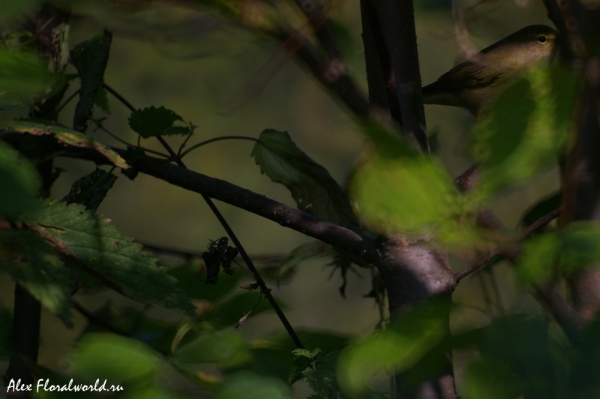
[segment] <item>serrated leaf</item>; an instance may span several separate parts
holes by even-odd
[[[83,205],[90,211],[95,212],[106,196],[107,193],[112,187],[117,178],[117,176],[97,168],[96,170],[74,182],[70,191],[62,200],[68,204],[75,203]]]
[[[290,191],[299,209],[321,218],[356,231],[361,227],[352,211],[351,205],[345,192],[330,175],[327,170],[312,160],[293,143],[288,133],[267,129],[262,132],[259,138],[259,142],[253,148],[252,155],[264,174],[270,177],[272,181],[285,185]]]
[[[40,189],[40,180],[38,174],[33,165],[19,156],[18,152],[4,142],[0,142],[0,216],[14,218],[38,208],[40,204],[38,197]]]
[[[132,112],[129,118],[129,126],[143,138],[147,138],[162,135],[168,133],[169,129],[173,128],[173,123],[177,121],[183,121],[183,119],[173,111],[162,106],[158,108],[152,107],[137,110]],[[183,134],[182,131],[176,134]]]
[[[37,98],[41,96],[52,86],[61,79],[61,75],[51,73],[48,69],[47,61],[33,54],[29,53],[0,49],[0,104],[11,106],[9,105],[31,104]]]
[[[2,260],[0,269],[10,274],[14,280],[27,289],[46,309],[60,317],[67,327],[72,327],[72,320],[70,300],[73,283],[73,277],[61,261],[42,239],[31,232],[23,229],[14,229],[0,235],[0,253]]]
[[[103,85],[104,73],[108,62],[112,36],[110,32],[105,31],[91,39],[76,46],[71,52],[71,57],[79,73],[81,80],[81,84],[78,103],[76,104],[73,126],[76,131],[85,132],[87,128],[87,122],[92,116],[92,112],[93,106],[96,102],[99,91]]]
[[[34,135],[53,135],[57,141],[65,145],[83,148],[90,148],[100,153],[116,166],[123,169],[128,169],[129,167],[124,159],[107,146],[97,141],[92,139],[81,133],[58,124],[48,124],[33,120],[14,120],[8,123],[7,129],[22,133]]]
[[[156,267],[157,258],[147,253],[142,252],[142,246],[124,235],[101,216],[87,211],[82,205],[72,204],[67,206],[64,202],[54,202],[49,204],[32,220],[43,233],[50,234],[61,240],[78,260],[120,285],[124,292],[135,299],[145,303],[177,309],[189,315],[194,315],[195,309],[183,292],[177,288],[175,279],[169,276],[164,268]]]
[[[133,383],[145,379],[151,378],[157,373],[160,363],[159,357],[147,346],[133,339],[108,333],[94,333],[85,335],[78,343],[75,350],[69,357],[71,370],[78,376],[92,380],[101,379],[106,379],[112,384],[127,382]]]

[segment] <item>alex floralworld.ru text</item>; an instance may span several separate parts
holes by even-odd
[[[101,382],[98,378],[94,384],[74,384],[73,379],[70,380],[68,384],[51,384],[49,379],[38,379],[35,388],[36,392],[44,391],[51,392],[64,392],[68,391],[73,392],[85,391],[96,392],[110,392],[123,391],[123,387],[119,385],[113,385],[107,386],[107,380]],[[23,384],[20,379],[15,382],[12,378],[6,389],[6,393],[17,392],[31,392],[33,389],[33,384]]]

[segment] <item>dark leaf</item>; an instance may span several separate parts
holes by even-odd
[[[107,66],[112,38],[112,33],[105,31],[93,38],[78,45],[71,51],[71,57],[79,73],[81,80],[81,84],[79,96],[79,100],[76,106],[73,124],[74,131],[85,132],[87,128],[87,122],[92,116],[92,109],[97,100],[98,93],[103,84],[105,70]]]
[[[255,145],[252,153],[262,172],[268,175],[272,181],[285,185],[290,191],[299,209],[321,218],[356,231],[360,228],[359,222],[353,214],[351,205],[345,192],[323,167],[313,161],[292,142],[287,132],[281,132],[266,129],[261,133],[259,142]]]
[[[219,273],[222,267],[224,272],[228,274],[233,274],[231,263],[236,257],[238,253],[237,249],[233,247],[227,246],[228,241],[228,237],[223,237],[215,241],[210,241],[207,251],[202,254],[202,258],[204,259],[207,269],[206,282],[208,284],[216,284],[218,281]]]
[[[175,121],[183,121],[183,119],[173,111],[162,106],[158,108],[152,107],[137,110],[131,113],[129,120],[129,126],[143,138],[147,138],[157,136],[169,134],[189,134],[189,129],[185,128],[185,132],[177,127],[172,126]]]
[[[97,168],[96,170],[74,182],[70,191],[62,200],[68,204],[75,203],[83,205],[90,211],[95,212],[106,196],[107,193],[112,187],[117,178],[117,176]]]

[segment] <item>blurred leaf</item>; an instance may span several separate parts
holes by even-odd
[[[391,158],[378,155],[363,163],[355,174],[351,184],[351,192],[362,218],[370,228],[380,233],[422,234],[426,232],[435,233],[440,241],[454,244],[454,248],[480,242],[473,225],[474,217],[470,217],[476,210],[478,192],[467,195],[459,192],[442,166],[434,160],[423,157],[399,157]]]
[[[26,213],[34,210],[40,206],[38,198],[40,190],[40,182],[38,174],[33,165],[20,157],[18,152],[4,142],[0,142],[0,217],[5,217],[14,218]]]
[[[95,212],[106,196],[107,193],[112,187],[117,178],[117,176],[97,168],[92,172],[74,182],[70,191],[62,200],[68,204],[75,203],[83,205],[90,211]]]
[[[210,301],[215,301],[220,299],[237,287],[241,279],[247,275],[247,273],[237,269],[233,274],[223,276],[219,280],[217,284],[206,284],[206,267],[195,262],[191,264],[169,268],[168,274],[178,279],[178,287],[184,290],[190,298],[198,299],[202,299]]]
[[[183,121],[183,119],[173,111],[162,106],[158,108],[152,107],[137,110],[132,112],[129,118],[129,126],[143,138],[146,138],[163,135],[172,135],[174,134],[185,135],[189,134],[189,129],[174,127],[173,123],[177,121]]]
[[[74,283],[73,277],[65,267],[62,262],[41,238],[26,229],[12,229],[0,235],[0,270],[9,273],[15,280],[29,291],[46,309],[60,317],[67,327],[72,327],[72,320],[70,298]]]
[[[513,380],[513,371],[508,363],[497,361],[490,361],[484,362],[480,360],[475,360],[469,364],[468,371],[468,377],[465,382],[466,399],[476,399],[480,398],[493,399],[512,399],[520,397],[522,390],[519,383]]]
[[[80,205],[73,204],[68,206],[62,202],[53,202],[36,215],[35,222],[38,233],[43,235],[50,234],[58,238],[75,257],[97,272],[101,273],[120,286],[125,293],[145,303],[177,309],[189,315],[195,314],[195,309],[183,292],[176,287],[176,280],[168,275],[165,269],[155,266],[158,259],[142,251],[142,246],[120,232],[99,214],[93,214]]]
[[[373,150],[380,156],[387,159],[390,159],[402,157],[415,157],[420,158],[422,154],[421,154],[405,140],[397,134],[390,131],[392,129],[387,129],[383,126],[373,121],[370,117],[369,119],[364,119],[359,121],[362,133],[369,139],[374,148]]]
[[[524,252],[519,263],[519,276],[529,283],[540,283],[549,278],[558,267],[561,272],[568,274],[587,268],[596,266],[600,261],[600,228],[593,223],[585,222],[575,222],[558,232],[549,232],[534,238],[524,244]]]
[[[110,48],[112,41],[112,33],[106,31],[76,46],[71,52],[71,58],[79,73],[81,81],[79,96],[79,100],[76,106],[75,111],[73,124],[74,130],[81,132],[85,132],[87,128],[87,122],[92,116],[92,109],[97,100],[99,92],[103,84],[104,74],[108,63]]]
[[[282,381],[275,378],[260,376],[256,374],[248,372],[241,372],[230,376],[226,379],[219,393],[216,397],[218,399],[292,399],[292,393],[289,386]]]
[[[466,380],[467,398],[515,398],[520,397],[536,399],[543,399],[555,397],[571,397],[557,394],[564,391],[567,378],[568,367],[563,367],[569,359],[569,355],[550,334],[547,323],[540,318],[527,315],[514,315],[495,320],[488,326],[454,337],[455,340],[462,340],[467,346],[475,348],[480,358],[469,367]]]
[[[255,145],[252,154],[263,173],[270,177],[272,181],[285,185],[290,191],[299,209],[328,221],[356,231],[360,228],[358,221],[354,215],[346,193],[329,174],[327,170],[313,161],[292,142],[287,132],[281,132],[267,129],[262,132],[259,138],[260,142]]]
[[[267,300],[258,292],[245,292],[236,295],[222,302],[209,312],[202,316],[202,320],[211,324],[215,330],[231,327],[235,326],[241,318],[251,310],[250,318],[258,314],[272,309]],[[283,310],[286,306],[278,301],[278,303]]]
[[[105,333],[96,333],[85,335],[78,343],[70,358],[70,367],[73,373],[84,378],[92,380],[101,379],[107,379],[110,384],[133,383],[138,383],[154,377],[159,369],[160,361],[157,355],[145,345],[135,340],[117,335]]]
[[[591,267],[595,267],[600,261],[600,228],[595,222],[586,222],[583,221],[570,223],[560,234],[560,267],[565,273],[570,274],[576,271]]]
[[[21,17],[21,14],[27,11],[31,10],[39,4],[39,0],[2,0],[0,3],[0,15],[3,20],[8,21],[12,18]]]
[[[585,328],[582,334],[580,343],[577,348],[577,350],[573,355],[573,362],[570,375],[568,392],[573,396],[570,397],[581,399],[597,397],[600,392],[600,381],[597,372],[600,366],[600,342],[598,338],[600,335],[600,314],[597,312],[593,319]]]
[[[420,304],[394,321],[391,329],[379,331],[374,335],[350,346],[343,351],[338,366],[338,381],[346,393],[355,396],[361,395],[365,392],[370,381],[383,373],[405,371],[416,363],[445,338],[448,334],[448,314],[450,307],[449,301],[441,300],[431,300],[430,302]]]
[[[54,74],[48,70],[47,61],[38,57],[34,54],[3,49],[0,49],[0,104],[4,105],[31,104],[37,97],[41,96],[52,86],[59,80],[62,79],[61,75]]]
[[[560,191],[556,193],[540,200],[532,207],[528,210],[522,218],[521,222],[521,226],[525,228],[529,226],[544,216],[545,216],[559,207],[560,207],[562,198],[562,192]],[[532,234],[539,234],[543,232],[547,228],[547,224],[542,226],[535,230]]]
[[[218,334],[214,334],[202,336],[184,346],[179,347],[175,354],[175,360],[179,363],[191,363],[195,364],[206,363],[216,363],[220,368],[225,369],[236,367],[248,363],[251,359],[250,352],[240,333],[236,331],[229,331]]]
[[[53,135],[58,142],[64,145],[76,147],[93,149],[102,155],[117,167],[124,169],[129,168],[125,160],[107,146],[97,141],[92,139],[81,133],[58,124],[49,124],[49,121],[25,120],[13,120],[8,123],[7,129],[22,133],[25,133],[37,136],[48,135]]]
[[[535,70],[504,91],[493,106],[490,113],[475,127],[472,137],[471,152],[479,163],[483,164],[483,173],[481,180],[489,190],[493,191],[522,181],[556,158],[563,151],[567,138],[573,127],[573,110],[576,103],[575,99],[580,86],[577,75],[558,68]]]
[[[560,241],[557,234],[550,232],[531,239],[524,243],[523,248],[523,254],[519,259],[517,271],[520,278],[523,281],[536,284],[546,281],[552,275],[556,269],[556,257],[560,250]]]

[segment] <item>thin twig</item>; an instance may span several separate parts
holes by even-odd
[[[219,137],[207,140],[196,144],[192,146],[181,154],[180,153],[179,158],[183,158],[184,156],[195,149],[214,142],[225,140],[235,140],[233,139],[242,140],[248,140],[256,142],[260,142],[259,139],[253,138],[255,137],[243,136],[221,136],[223,137]]]
[[[63,104],[59,106],[60,107],[56,110],[56,114],[60,113],[65,106],[77,95],[80,93],[80,90],[78,90],[72,94],[69,98],[65,100]]]
[[[252,273],[263,294],[267,299],[276,313],[290,336],[298,348],[303,348],[302,343],[285,315],[271,294],[269,289],[239,240],[221,213],[213,202],[210,197],[202,193],[201,195],[226,232],[233,242],[247,266]],[[182,168],[188,170],[182,160],[178,158],[176,154],[162,136],[156,136],[157,139],[170,155],[175,162]],[[136,109],[122,96],[107,85],[103,86],[114,95],[132,111]]]
[[[517,241],[520,241],[524,239],[536,230],[541,227],[547,224],[551,221],[559,216],[563,212],[564,208],[561,206],[543,216],[530,225],[525,228],[518,236]]]
[[[507,252],[500,249],[494,249],[477,261],[454,274],[457,282],[484,266],[496,257],[502,255],[506,256]],[[514,241],[519,242],[523,240],[538,228],[548,223],[557,217],[563,212],[563,208],[559,207],[540,218],[530,225],[525,228]],[[515,258],[512,255],[508,258]]]
[[[479,269],[484,266],[495,258],[501,255],[502,251],[499,249],[494,249],[481,258],[477,261],[455,273],[455,278],[458,283],[461,280],[465,277],[471,274]]]

